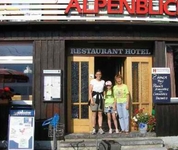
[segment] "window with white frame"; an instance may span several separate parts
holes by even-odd
[[[32,89],[33,69],[33,55],[32,57],[33,51],[33,43],[0,43],[0,89],[4,89],[5,87],[9,87],[12,91],[14,95],[11,100],[32,100]]]

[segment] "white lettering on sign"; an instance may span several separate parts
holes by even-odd
[[[70,48],[70,54],[75,55],[85,55],[89,54],[94,55],[151,55],[151,51],[148,49],[127,49],[111,48]]]
[[[171,89],[170,86],[170,68],[166,68],[162,67],[164,68],[152,68],[152,81],[153,81],[152,85],[153,95],[153,99],[155,103],[160,102],[170,102]]]
[[[167,100],[169,98],[167,97],[160,97],[156,96],[156,100]]]
[[[30,111],[21,110],[21,111],[14,112],[13,116],[14,115],[31,115],[33,113]]]

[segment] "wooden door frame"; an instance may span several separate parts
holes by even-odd
[[[151,113],[152,109],[152,90],[151,86],[152,84],[151,75],[152,61],[152,57],[127,57],[125,63],[125,77],[124,75],[125,82],[128,86],[130,92],[131,98],[132,96],[132,86],[133,88],[132,81],[132,62],[148,62],[149,64],[150,72],[148,69],[149,77],[150,75],[149,82],[149,89],[150,93],[148,99],[149,100],[148,103],[150,104],[149,109],[149,113]],[[132,105],[132,101],[131,104],[129,105]]]
[[[68,81],[67,86],[67,91],[69,94],[67,96],[67,110],[68,114],[67,118],[68,126],[67,125],[68,132],[74,132],[74,129],[71,128],[74,127],[74,123],[75,124],[79,126],[81,124],[78,124],[77,119],[72,119],[71,113],[73,112],[71,110],[72,102],[70,101],[71,97],[71,85],[70,87],[71,83],[70,81],[71,77],[71,71],[68,69],[71,69],[71,63],[69,62],[76,61],[81,62],[88,61],[89,63],[89,68],[88,83],[89,83],[92,78],[91,78],[91,74],[95,75],[94,74],[94,58],[93,56],[89,57],[85,56],[68,56],[67,59],[67,66],[68,72],[67,77]],[[92,114],[90,108],[89,109],[89,118],[87,119],[80,120],[81,122],[79,123],[84,124],[86,123],[86,120],[88,120],[89,129],[88,133],[92,128],[92,124],[91,120]],[[81,96],[79,93],[79,99],[81,98],[80,95]],[[79,85],[79,89],[81,89],[80,86],[80,84]],[[79,75],[80,73],[80,68],[79,70]],[[79,81],[80,82],[80,78]],[[79,92],[80,94],[80,91]]]

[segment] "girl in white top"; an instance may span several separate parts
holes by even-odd
[[[104,132],[102,128],[102,123],[103,119],[102,115],[103,109],[103,93],[105,82],[105,81],[101,79],[102,75],[101,71],[99,70],[97,70],[95,74],[95,76],[96,78],[91,80],[89,90],[89,95],[90,105],[92,112],[92,121],[93,127],[92,134],[96,134],[96,115],[98,112],[98,118],[99,132],[100,134],[104,134]]]

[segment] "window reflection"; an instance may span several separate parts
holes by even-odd
[[[6,87],[12,88],[14,96],[13,95],[12,100],[32,100],[32,86],[33,70],[33,66],[32,62],[33,56],[32,58],[33,50],[33,44],[31,43],[0,43],[0,89],[2,89],[2,90]],[[13,73],[8,73],[8,71],[10,71]]]
[[[0,43],[0,56],[32,56],[32,52],[33,46],[32,44],[15,44],[11,43],[9,44],[5,44],[1,45]]]
[[[28,80],[23,79],[23,77],[19,76],[20,77],[16,77],[16,75],[13,75],[13,74],[9,76],[9,80],[4,74],[4,78],[3,76],[0,77],[5,79],[1,80],[2,82],[1,86],[2,85],[3,87],[1,88],[5,87],[9,87],[13,89],[14,90],[14,94],[17,95],[32,95],[32,76],[33,68],[32,64],[0,64],[0,68],[3,68],[12,69],[16,71],[20,72],[25,75],[24,76],[24,77],[27,76],[28,78]]]

